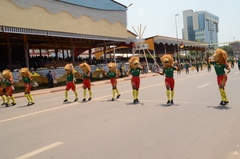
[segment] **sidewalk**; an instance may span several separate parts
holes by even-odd
[[[31,93],[33,95],[38,95],[42,94],[58,92],[59,91],[63,91],[65,90],[65,86],[57,86],[59,87],[47,88],[36,90],[32,90]],[[107,80],[95,81],[91,83],[92,85],[93,86],[107,84],[111,83],[109,79],[105,79]],[[144,78],[148,77],[157,76],[157,74],[155,73],[148,73],[146,74],[142,74],[141,73],[140,78]],[[25,97],[24,96],[24,92],[19,92],[21,93],[15,93],[13,94],[15,98]],[[120,78],[116,79],[119,81],[117,82],[129,80],[131,79],[131,75],[127,77]],[[82,88],[82,84],[78,84],[76,85],[77,89]]]

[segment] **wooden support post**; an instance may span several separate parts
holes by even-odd
[[[74,65],[75,61],[74,52],[75,48],[72,37],[71,40],[71,45],[72,47],[71,50],[72,62]]]
[[[59,59],[58,58],[58,50],[59,49],[55,48],[55,60]]]
[[[29,68],[30,67],[29,62],[29,56],[28,49],[29,47],[27,42],[26,35],[23,35],[24,45],[24,49],[25,63],[27,68]]]
[[[167,53],[166,42],[164,45],[164,53],[166,54]]]
[[[89,64],[92,64],[92,49],[90,48],[88,52],[89,52]]]
[[[62,49],[62,52],[63,62],[65,58],[64,49]]]
[[[12,70],[12,53],[11,46],[9,42],[9,38],[7,36],[6,42],[7,40],[7,52],[8,58],[9,68],[7,69]]]
[[[105,41],[103,41],[104,47],[104,63],[107,64],[106,49],[106,45]]]
[[[39,49],[40,55],[42,58],[42,50],[40,46]]]

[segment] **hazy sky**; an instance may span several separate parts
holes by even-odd
[[[143,35],[143,38],[149,37],[157,35],[172,37],[176,37],[175,13],[180,15],[176,17],[177,24],[178,37],[182,38],[183,19],[182,15],[182,11],[190,9],[194,11],[207,11],[219,17],[219,28],[218,37],[219,43],[236,41],[240,41],[240,0],[226,0],[228,1],[220,0],[147,0],[114,0],[126,6],[133,3],[128,9],[127,14],[128,30],[134,32],[133,27],[136,29],[142,25],[143,29],[146,25],[146,29]]]

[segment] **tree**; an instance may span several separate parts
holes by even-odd
[[[228,55],[233,56],[234,56],[234,51],[233,47],[228,45],[225,45],[220,48],[226,51]]]
[[[197,51],[193,50],[190,50],[190,54],[191,58],[196,58]]]

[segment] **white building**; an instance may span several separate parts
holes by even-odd
[[[219,17],[216,16],[206,11],[203,11],[193,12],[193,10],[187,10],[183,11],[183,26],[184,24],[183,33],[183,39],[193,41],[205,42],[209,44],[212,47],[216,48],[218,45],[218,33],[219,29],[218,25],[219,21]]]

